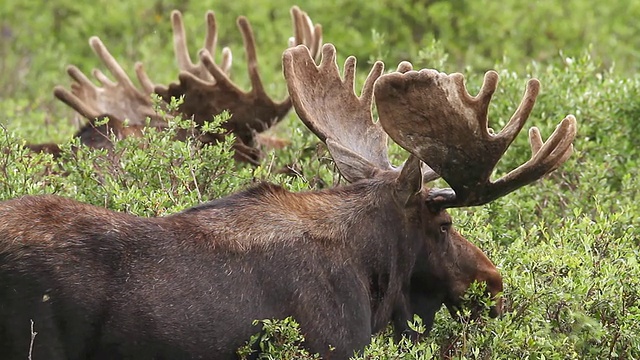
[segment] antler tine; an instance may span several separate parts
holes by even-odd
[[[74,94],[78,92],[78,90],[74,90],[73,93],[69,91],[63,87],[58,85],[54,87],[54,96],[63,102],[73,109],[82,116],[88,119],[94,119],[99,116],[99,111],[98,111],[86,102],[82,100]],[[70,66],[67,71],[71,74],[74,71],[80,71],[76,68]]]
[[[241,15],[237,20],[237,25],[242,33],[245,50],[246,51],[248,71],[252,87],[252,92],[259,94],[265,94],[263,85],[260,76],[258,68],[257,55],[255,40],[252,28],[247,18]]]
[[[234,90],[234,91],[241,92],[240,88],[235,85],[221,66],[215,63],[212,56],[207,49],[201,49],[199,52],[199,56],[201,60],[202,65],[208,72],[212,76],[213,82],[208,84],[214,85],[214,84],[221,87],[227,87]],[[204,85],[209,83],[200,79],[194,78]]]
[[[174,10],[171,14],[171,20],[173,31],[173,37],[174,51],[178,65],[180,69],[191,69],[194,65],[191,59],[189,54],[188,49],[186,38],[186,34],[182,20],[182,15],[180,11]]]
[[[222,51],[222,55],[221,68],[226,74],[230,74],[232,63],[232,55],[231,51],[228,47],[224,47]]]
[[[539,153],[542,148],[544,144],[541,137],[538,127],[532,127],[529,132],[529,140],[532,152],[532,156]],[[573,145],[571,145],[564,155],[558,159],[555,167],[552,167],[550,171],[552,171],[556,169],[569,158],[573,151]],[[575,117],[571,115],[569,116],[573,117],[573,122],[576,122]],[[544,154],[544,152],[540,152],[540,154]],[[573,126],[576,127],[576,125]]]
[[[217,24],[214,11],[208,10],[205,15],[205,20],[207,24],[207,32],[205,37],[204,48],[208,50],[209,52],[213,54],[215,50],[217,43]]]
[[[154,126],[160,126],[165,123],[157,117],[151,103],[150,95],[153,84],[140,64],[136,64],[136,72],[138,79],[144,88],[144,92],[137,89],[125,72],[98,37],[90,37],[89,43],[95,53],[114,76],[116,81],[111,80],[100,70],[93,70],[93,76],[102,84],[99,88],[75,66],[69,66],[67,72],[73,80],[70,92],[59,85],[54,88],[54,95],[81,115],[91,121],[109,114],[110,127],[116,131],[122,132],[119,136],[126,133],[124,121],[129,120],[129,126],[145,126],[147,116],[154,120]]]
[[[215,81],[200,60],[194,65],[189,54],[185,30],[181,12],[175,9],[171,14],[171,19],[173,31],[173,39],[175,56],[180,70],[187,72],[202,80],[209,81]],[[205,15],[205,19],[207,26],[207,30],[204,42],[204,47],[210,54],[215,55],[215,51],[217,44],[217,24],[214,11],[208,11]],[[226,47],[222,51],[222,68],[224,72],[228,74],[230,70],[232,57],[230,49]]]
[[[116,87],[119,83],[124,92],[143,100],[148,100],[148,96],[140,92],[134,85],[124,70],[107,49],[99,38],[94,36],[89,39],[90,45],[94,51],[95,54],[101,59],[103,63],[115,77],[116,82],[110,81],[100,70],[94,70],[94,75],[106,86]]]
[[[412,71],[413,69],[413,64],[407,61],[403,61],[401,62],[400,62],[396,70],[396,72],[403,73],[403,74],[409,71]]]
[[[293,47],[299,45],[305,45],[309,48],[312,58],[316,59],[319,53],[320,48],[322,44],[322,26],[319,24],[314,25],[311,19],[306,12],[302,11],[298,6],[293,6],[290,11],[292,17],[292,21],[294,25],[294,37],[289,40],[289,47]]]
[[[297,114],[307,127],[326,143],[340,171],[347,180],[352,182],[368,175],[363,173],[351,171],[351,167],[365,167],[371,171],[382,170],[395,170],[389,162],[387,152],[387,136],[378,123],[374,123],[371,110],[374,84],[383,72],[383,62],[375,62],[364,84],[361,96],[357,96],[354,91],[356,57],[348,57],[344,66],[344,80],[340,77],[335,48],[331,43],[323,46],[321,63],[317,66],[307,47],[302,45],[288,49],[283,56],[283,68],[289,91]]]
[[[215,20],[215,15],[213,11],[208,11],[206,15],[206,20],[208,25],[204,48],[208,50],[210,54],[214,55],[217,43],[217,28]],[[227,74],[230,74],[232,62],[232,53],[230,47],[223,47],[221,52],[222,56],[220,66],[223,72]]]
[[[308,28],[307,26],[300,26],[301,21],[302,17],[302,12],[300,8],[294,5],[290,10],[290,15],[291,13],[292,20],[294,27],[294,36],[289,39],[289,47],[293,47],[298,45],[302,43],[307,35],[306,33]]]
[[[505,195],[519,188],[529,184],[549,173],[555,170],[569,158],[573,151],[573,147],[572,142],[577,132],[576,120],[574,116],[569,115],[560,123],[554,132],[547,141],[543,144],[538,128],[532,127],[529,132],[532,155],[528,161],[499,179],[487,186],[487,190],[477,195],[472,204],[483,204]],[[461,205],[467,205],[467,200]]]
[[[443,207],[482,205],[532,182],[557,168],[570,156],[577,123],[573,116],[566,117],[547,142],[543,144],[538,129],[530,131],[530,141],[532,149],[532,159],[495,182],[490,182],[490,177],[497,163],[524,125],[532,110],[539,91],[539,81],[534,79],[529,81],[522,101],[508,123],[500,133],[494,134],[488,130],[488,109],[491,98],[497,88],[498,76],[493,70],[486,73],[481,91],[474,97],[469,95],[464,84],[464,77],[460,74],[447,75],[434,70],[408,71],[404,74],[396,73],[382,76],[376,84],[375,94],[381,124],[390,136],[404,148],[420,158],[451,186],[454,193],[449,190],[432,191],[432,204]]]
[[[101,70],[97,69],[93,69],[92,71],[92,75],[96,78],[101,85],[114,87],[116,86],[116,82],[114,82],[107,77]]]
[[[231,59],[230,52],[223,51],[223,64],[216,64],[210,51],[206,47],[199,51],[200,67],[209,74],[206,78],[187,71],[182,71],[179,76],[180,83],[174,83],[166,87],[157,86],[155,90],[166,100],[184,95],[184,102],[179,110],[188,116],[193,116],[198,125],[208,121],[215,115],[227,109],[232,115],[231,119],[224,124],[225,128],[236,135],[237,139],[249,146],[253,146],[255,133],[262,132],[284,117],[291,107],[291,101],[288,97],[280,102],[275,102],[266,93],[259,72],[255,38],[250,24],[246,17],[242,16],[237,19],[237,25],[242,35],[247,59],[247,67],[251,83],[251,91],[245,92],[233,83],[229,77],[228,70]],[[181,44],[184,38],[180,14],[176,12],[174,16],[174,29]],[[214,29],[210,20],[209,37],[213,37]],[[208,18],[212,20],[213,12]],[[180,45],[181,50],[185,48]]]
[[[148,76],[146,72],[142,63],[137,61],[134,65],[134,69],[137,77],[144,91],[144,93],[149,95],[154,93],[155,84],[151,80]]]

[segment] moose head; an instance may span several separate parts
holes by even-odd
[[[544,144],[537,128],[531,128],[529,135],[532,153],[529,161],[494,182],[490,177],[497,163],[523,127],[531,112],[539,91],[539,80],[530,79],[522,101],[504,129],[496,134],[488,128],[488,109],[491,98],[497,87],[498,75],[493,70],[486,73],[482,88],[476,97],[467,92],[462,74],[449,75],[430,69],[414,71],[410,63],[402,62],[394,73],[382,75],[383,63],[375,62],[358,97],[354,92],[356,58],[349,56],[344,65],[344,80],[340,76],[334,47],[328,43],[323,49],[322,63],[317,66],[304,46],[290,49],[284,53],[284,70],[296,112],[307,127],[326,144],[341,174],[348,182],[375,181],[391,184],[394,201],[388,205],[400,207],[401,219],[395,226],[402,227],[407,236],[417,236],[421,243],[408,288],[403,289],[406,298],[398,306],[395,322],[396,334],[407,330],[406,322],[414,312],[421,316],[430,328],[436,311],[444,304],[452,311],[459,306],[461,297],[473,281],[483,281],[497,302],[490,315],[497,316],[502,309],[502,299],[496,296],[503,291],[502,279],[494,265],[479,249],[459,234],[454,228],[446,208],[482,205],[533,182],[560,166],[572,153],[572,142],[576,132],[576,120],[571,114],[565,118],[548,141]],[[388,136],[410,153],[408,160],[398,168],[390,164],[387,153]],[[430,188],[426,184],[441,177],[452,187],[445,189]],[[379,119],[373,122],[372,105],[374,96]]]

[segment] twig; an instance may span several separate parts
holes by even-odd
[[[28,360],[32,360],[32,352],[35,338],[37,334],[38,333],[34,331],[34,322],[33,320],[29,320],[31,321],[31,337],[29,351]]]

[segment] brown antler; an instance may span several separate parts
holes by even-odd
[[[299,45],[303,45],[307,46],[314,59],[316,58],[322,45],[322,28],[320,24],[314,25],[307,13],[303,11],[297,6],[293,6],[290,11],[292,18],[292,22],[294,26],[294,37],[289,39],[289,48]]]
[[[291,107],[291,100],[287,98],[281,102],[274,102],[265,92],[258,70],[255,40],[250,24],[245,17],[239,17],[237,23],[243,36],[252,88],[249,92],[244,92],[231,81],[228,75],[231,58],[230,51],[223,51],[223,64],[219,65],[215,63],[211,54],[215,47],[216,29],[213,13],[207,13],[208,31],[204,49],[199,54],[201,63],[194,65],[190,61],[186,48],[181,18],[178,12],[174,12],[173,21],[176,52],[182,70],[179,75],[180,83],[174,83],[166,87],[157,86],[155,90],[167,101],[172,97],[184,96],[184,102],[179,110],[189,116],[193,116],[196,122],[201,124],[225,110],[229,110],[233,117],[224,125],[228,130],[234,133],[239,140],[248,145],[253,145],[255,132],[262,132],[283,118]],[[305,44],[311,48],[317,49],[321,41],[321,26],[312,27],[312,23],[307,14],[294,7],[291,11],[295,29],[295,44]]]
[[[175,56],[180,70],[187,72],[204,81],[215,82],[214,78],[200,60],[197,64],[193,63],[189,54],[181,12],[175,9],[171,14],[171,18],[173,31],[174,47]],[[213,11],[207,11],[205,18],[207,25],[207,29],[203,49],[205,49],[214,57],[217,44],[217,25],[215,15]],[[226,47],[222,49],[222,61],[220,68],[225,74],[229,74],[232,61],[232,54],[230,48]],[[167,89],[162,87],[163,91]]]
[[[143,90],[136,88],[131,80],[123,69],[109,52],[99,38],[94,36],[90,38],[89,43],[93,50],[113,75],[116,81],[111,80],[99,70],[93,69],[93,76],[101,83],[100,87],[93,84],[86,75],[73,65],[68,67],[67,72],[74,81],[71,86],[71,92],[60,86],[55,86],[54,95],[86,118],[92,121],[106,115],[110,117],[110,125],[117,130],[123,130],[116,132],[119,137],[126,137],[125,120],[132,127],[145,127],[147,117],[152,118],[152,126],[163,126],[164,122],[159,117],[153,109],[150,95],[153,90],[154,85],[145,72],[141,63],[136,63],[135,72]]]
[[[447,190],[432,191],[432,202],[441,207],[468,206],[484,204],[538,179],[560,166],[572,153],[572,142],[576,133],[576,120],[571,114],[563,120],[547,142],[543,143],[537,128],[531,128],[530,135],[532,157],[526,163],[494,182],[490,182],[490,176],[499,160],[522,128],[532,109],[539,90],[539,81],[534,79],[529,81],[523,100],[509,122],[500,133],[494,134],[488,128],[488,105],[497,86],[498,76],[494,71],[487,72],[482,88],[476,97],[468,95],[462,74],[447,75],[433,70],[423,70],[383,75],[376,84],[375,91],[376,102],[382,126],[393,140],[425,162],[451,186],[454,192]]]
[[[360,98],[354,93],[356,59],[352,56],[345,61],[344,70],[344,80],[340,77],[335,48],[332,44],[325,44],[322,49],[322,62],[317,66],[307,47],[299,46],[286,50],[283,56],[283,68],[289,91],[298,115],[308,128],[326,143],[342,175],[349,181],[354,181],[364,177],[370,177],[372,172],[378,170],[392,170],[387,153],[387,136],[379,123],[374,123],[371,112],[374,82],[382,75],[384,65],[381,61],[374,64],[366,80]],[[355,174],[353,168],[358,169]]]

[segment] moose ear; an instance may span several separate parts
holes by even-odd
[[[329,138],[326,139],[326,144],[331,155],[342,176],[349,182],[354,182],[363,179],[369,179],[376,171],[376,166],[363,157]]]
[[[422,189],[423,180],[421,162],[417,157],[411,154],[402,167],[402,170],[396,181],[397,185],[396,189],[399,195],[407,202]]]

